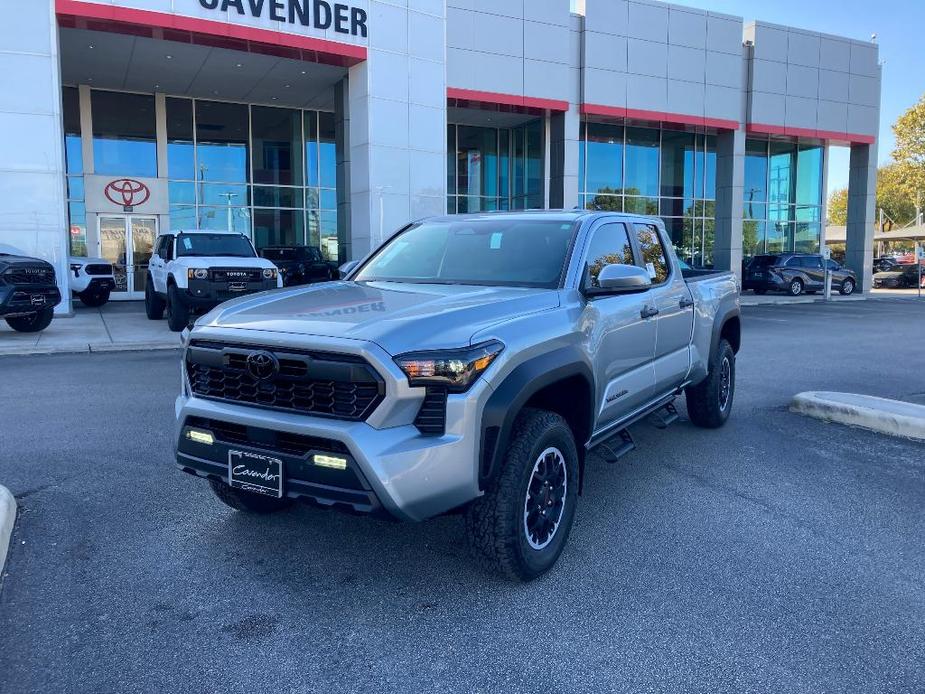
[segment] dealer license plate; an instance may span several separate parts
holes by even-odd
[[[279,458],[243,451],[230,450],[229,455],[229,463],[228,479],[231,487],[254,493],[280,498],[283,496],[283,463]]]

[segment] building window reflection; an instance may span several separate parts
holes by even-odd
[[[746,260],[757,254],[788,252],[818,252],[821,242],[822,226],[824,149],[821,144],[763,139],[749,139],[746,143],[745,175],[744,188],[743,255]]]
[[[338,261],[336,166],[334,116],[330,113],[285,108],[167,97],[166,104],[170,221],[171,229],[233,230],[250,235],[258,248],[282,244],[305,244],[320,248],[328,259]]]
[[[68,238],[70,255],[85,257],[88,255],[85,201],[79,99],[78,89],[74,87],[64,87],[62,94],[63,119],[65,143],[66,187],[69,228]]]
[[[579,156],[579,193],[582,206],[589,209],[629,212],[662,217],[678,255],[695,267],[712,267],[715,230],[716,165],[716,136],[688,132],[624,126],[616,123],[586,121],[582,123]]]
[[[514,128],[498,128],[449,124],[448,129],[448,153],[447,166],[448,200],[448,213],[460,213],[501,210],[542,208],[544,204],[544,163],[542,121],[536,120]]]
[[[95,90],[91,94],[91,106],[93,129],[94,170],[96,174],[122,176],[157,177],[157,167],[155,101],[153,95],[147,95]]]

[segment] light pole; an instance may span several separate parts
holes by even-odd
[[[230,192],[220,193],[220,197],[226,198],[227,210],[227,230],[232,233],[233,229],[233,211],[231,205],[231,201],[239,194]]]

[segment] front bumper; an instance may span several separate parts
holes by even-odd
[[[9,286],[0,286],[0,316],[9,317],[34,314],[38,311],[58,305],[61,301],[61,294],[56,285],[25,285]]]
[[[305,338],[264,334],[249,338],[264,346],[276,339],[285,339],[287,349],[300,347],[362,355],[385,380],[385,398],[365,421],[349,421],[268,409],[192,395],[183,368],[184,391],[176,400],[176,464],[185,471],[228,481],[228,445],[195,444],[184,437],[184,426],[203,420],[245,428],[249,437],[230,446],[282,458],[285,472],[284,493],[290,498],[306,498],[326,506],[347,507],[359,513],[385,513],[400,520],[421,521],[461,506],[481,495],[478,479],[481,413],[492,389],[484,379],[478,380],[467,393],[447,397],[445,433],[441,436],[424,436],[413,423],[424,398],[424,388],[412,388],[387,353],[373,343],[312,336],[311,343],[297,344]],[[310,459],[316,450],[307,450],[293,457],[278,444],[279,436],[309,437],[320,442],[318,451],[323,453],[333,445],[348,459],[348,476],[320,478]],[[219,334],[233,331],[197,329],[195,337],[216,340]],[[344,483],[344,479],[360,480],[360,487]],[[238,336],[234,344],[243,344]]]
[[[224,281],[198,280],[192,279],[188,281],[188,288],[181,295],[183,301],[189,308],[199,310],[209,310],[222,302],[250,294],[277,288],[277,281],[275,278],[256,281],[228,282]]]

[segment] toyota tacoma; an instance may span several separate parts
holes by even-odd
[[[734,398],[736,354],[740,345],[739,286],[734,273],[682,269],[660,219],[577,210],[436,217],[409,224],[348,270],[345,279],[230,301],[201,318],[183,340],[182,391],[176,402],[176,462],[182,470],[207,479],[217,497],[231,508],[258,513],[280,510],[299,499],[326,506],[414,521],[459,511],[478,559],[517,581],[534,579],[555,564],[569,536],[581,488],[593,482],[585,467],[594,448],[604,460],[617,461],[635,447],[629,427],[645,417],[662,428],[679,418],[672,402],[684,393],[689,421],[700,427],[719,428],[729,417]]]
[[[61,293],[57,286],[54,266],[43,260],[27,256],[16,248],[0,244],[0,316],[15,331],[30,333],[42,331],[50,325],[54,316],[54,307],[61,302]]]

